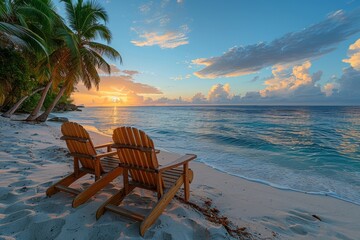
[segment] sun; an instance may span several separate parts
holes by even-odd
[[[113,103],[117,103],[120,102],[120,98],[118,97],[112,97],[111,100]]]

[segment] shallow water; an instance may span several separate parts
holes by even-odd
[[[198,160],[218,169],[237,176],[264,183],[280,188],[288,189],[317,194],[325,194],[345,200],[360,204],[360,107],[307,107],[291,106],[287,107],[263,106],[186,106],[182,107],[112,107],[84,108],[82,112],[72,112],[61,114],[81,124],[93,126],[98,131],[104,134],[111,135],[114,128],[123,125],[132,126],[140,128],[153,138],[157,147],[179,153],[194,153],[198,155]]]

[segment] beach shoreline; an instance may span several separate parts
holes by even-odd
[[[1,131],[0,172],[4,176],[0,182],[0,239],[24,239],[28,236],[41,239],[38,235],[40,231],[45,236],[56,239],[61,239],[65,237],[97,239],[93,236],[109,237],[109,239],[126,238],[141,238],[137,233],[136,224],[123,224],[127,222],[112,214],[108,214],[96,222],[94,218],[94,210],[117,189],[122,186],[119,178],[82,206],[76,209],[71,209],[71,197],[66,194],[60,193],[50,198],[45,197],[46,188],[72,170],[72,161],[66,154],[65,142],[59,141],[61,123],[31,124],[0,118]],[[191,186],[190,201],[201,205],[205,199],[211,199],[212,205],[237,226],[244,227],[256,239],[356,239],[360,234],[357,224],[358,216],[360,216],[360,206],[331,197],[278,189],[231,175],[196,161],[189,164],[194,172],[194,180]],[[225,229],[221,226],[209,222],[195,210],[174,200],[144,238],[168,239],[169,235],[173,239],[202,237],[215,238],[230,238]],[[111,141],[107,136],[89,130],[95,144]],[[179,155],[162,151],[158,158],[160,162],[172,160]],[[149,194],[137,192],[131,199],[139,201],[139,194]],[[46,229],[53,229],[48,236],[44,233]],[[182,230],[175,229],[182,225]]]

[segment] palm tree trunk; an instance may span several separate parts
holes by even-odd
[[[35,119],[35,121],[41,122],[45,122],[47,119],[49,115],[60,99],[64,93],[66,89],[66,83],[60,90],[56,97],[52,103],[46,110],[46,111],[41,114],[40,116]]]
[[[1,115],[3,117],[10,118],[11,116],[20,106],[28,97],[30,97],[39,91],[43,90],[45,88],[43,87],[38,89],[37,89],[29,95],[25,96],[21,99],[11,108],[6,112]]]
[[[51,86],[53,82],[51,78],[50,80],[47,84],[42,93],[41,99],[39,101],[36,107],[35,108],[27,118],[26,121],[34,121],[38,115],[42,107],[46,97],[47,93]]]

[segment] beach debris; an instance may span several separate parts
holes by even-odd
[[[311,216],[320,221],[322,221],[322,219],[318,216],[314,214]]]
[[[48,120],[48,121],[63,122],[69,122],[68,118],[64,117],[55,117]]]
[[[60,103],[55,106],[53,111],[55,112],[59,112],[74,111],[82,111],[82,110],[78,108],[80,107],[70,103]]]
[[[183,198],[184,197],[176,196],[174,197],[181,202],[186,204],[200,212],[205,216],[208,221],[218,224],[222,225],[231,236],[240,239],[253,239],[253,237],[250,233],[246,231],[247,227],[241,227],[237,226],[230,221],[226,216],[220,215],[220,212],[216,207],[212,207],[212,200],[208,199],[204,201],[203,207],[202,207],[195,203],[188,201],[190,202],[185,202]]]

